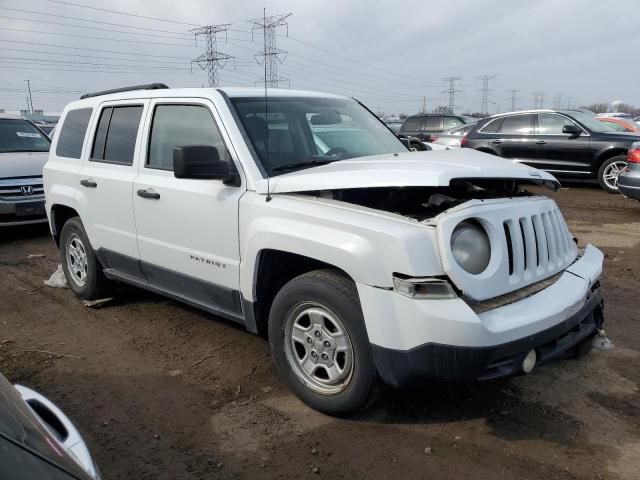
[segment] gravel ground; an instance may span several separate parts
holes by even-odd
[[[609,479],[638,479],[640,470],[640,236],[640,205],[590,186],[574,185],[554,194],[580,244],[593,243],[606,252],[604,280],[606,330],[617,346],[613,351],[594,350],[586,357],[540,368],[532,374],[496,383],[466,386],[424,384],[419,390],[389,391],[372,410],[350,419],[335,419],[310,410],[289,393],[275,373],[267,342],[225,321],[183,305],[134,288],[122,288],[112,303],[98,310],[85,307],[69,291],[43,287],[43,281],[58,266],[58,253],[45,227],[2,230],[0,236],[0,369],[11,381],[27,384],[53,400],[73,419],[85,437],[105,479],[314,478],[315,474],[335,478]]]

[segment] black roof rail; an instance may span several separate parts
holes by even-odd
[[[116,93],[139,90],[145,90],[166,89],[170,88],[166,84],[160,83],[152,83],[150,84],[139,85],[107,90],[91,93],[83,94],[79,99],[84,99],[99,96]]]

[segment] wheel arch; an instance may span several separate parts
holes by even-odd
[[[80,215],[78,213],[74,208],[61,204],[53,204],[50,211],[50,227],[56,246],[60,247],[60,237],[63,226],[69,219]]]
[[[596,172],[605,161],[616,156],[622,155],[627,156],[628,148],[617,147],[613,147],[599,153],[596,158],[596,162],[595,169]]]
[[[355,283],[353,277],[340,267],[306,255],[272,248],[265,248],[258,253],[255,263],[252,292],[254,296],[251,300],[244,298],[243,302],[247,319],[247,329],[266,338],[268,329],[268,318],[272,303],[279,290],[288,282],[294,278],[314,270],[331,270]]]

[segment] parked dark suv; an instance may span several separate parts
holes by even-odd
[[[613,193],[618,193],[617,181],[619,172],[625,167],[627,150],[638,137],[617,132],[591,115],[579,110],[536,110],[495,115],[479,122],[462,141],[462,147],[472,148],[520,162],[548,171],[559,177],[580,178],[597,178],[602,188]]]
[[[438,133],[461,125],[475,123],[477,120],[471,117],[448,114],[421,114],[407,117],[400,129],[398,133],[399,136],[414,137],[418,138],[422,141],[431,141],[431,134]]]

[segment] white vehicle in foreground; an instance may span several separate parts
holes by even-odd
[[[604,255],[592,245],[579,251],[554,200],[523,190],[525,184],[559,187],[553,175],[472,150],[412,152],[358,101],[339,96],[289,90],[269,90],[267,101],[260,88],[174,89],[153,85],[92,94],[65,107],[44,173],[46,209],[70,287],[82,299],[102,296],[109,280],[123,281],[174,298],[242,324],[250,331],[268,336],[277,368],[292,391],[313,408],[333,414],[347,414],[365,405],[379,379],[397,387],[421,378],[478,381],[520,374],[558,357],[582,353],[604,320],[599,282]]]

